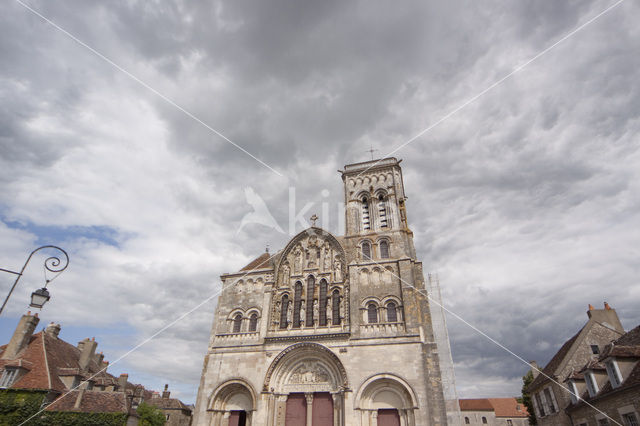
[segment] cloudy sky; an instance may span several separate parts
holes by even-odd
[[[445,305],[522,357],[544,363],[586,320],[587,305],[610,302],[628,330],[640,323],[640,146],[637,140],[640,128],[640,5],[625,0],[496,86],[496,82],[614,4],[612,0],[539,2],[445,1],[395,3],[371,1],[142,2],[28,1],[29,5],[64,30],[56,29],[15,0],[5,1],[0,24],[0,268],[19,269],[33,247],[54,243],[68,250],[72,265],[50,285],[52,299],[41,312],[42,326],[53,320],[62,324],[61,338],[73,342],[92,335],[112,362],[188,310],[201,307],[111,367],[111,373],[128,372],[132,381],[159,388],[166,382],[184,402],[194,402],[216,300],[202,302],[219,290],[219,274],[237,270],[269,246],[280,249],[290,237],[290,209],[321,214],[321,202],[329,207],[320,224],[340,234],[341,168],[347,163],[367,160],[370,145],[382,157],[429,127],[438,124],[392,155],[402,159],[410,223],[425,271],[439,274]],[[461,397],[518,395],[527,366],[453,317],[448,317],[458,388]],[[42,258],[35,259],[0,320],[0,336],[5,343],[26,308],[30,292],[43,281]],[[258,194],[284,232],[259,224],[240,224],[244,215],[252,211],[245,194]],[[14,277],[2,273],[0,289],[5,295]]]

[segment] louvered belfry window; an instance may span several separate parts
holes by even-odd
[[[378,216],[380,220],[380,228],[384,228],[388,227],[386,202],[383,195],[380,195],[378,202]]]
[[[361,214],[362,212],[362,222],[363,228],[364,230],[368,230],[371,228],[370,223],[370,217],[368,200],[367,198],[363,198],[362,203]]]
[[[327,297],[328,285],[326,280],[322,279],[320,283],[319,290],[319,316],[318,321],[320,326],[327,326],[327,318],[326,314],[327,306]]]

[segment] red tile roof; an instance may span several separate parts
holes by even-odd
[[[121,392],[112,392],[81,390],[76,390],[63,395],[47,406],[46,411],[64,411],[87,412],[99,412],[103,413],[112,412],[116,412],[127,413],[127,403],[125,394]]]
[[[459,401],[460,409],[463,411],[495,411],[489,400],[485,398],[486,399],[460,399]]]
[[[267,251],[241,269],[241,271],[247,271],[252,270],[263,269],[272,267],[271,256]]]
[[[528,417],[528,412],[525,406],[517,401],[515,398],[489,398],[489,401],[494,408],[496,417]]]

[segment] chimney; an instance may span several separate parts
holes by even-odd
[[[162,394],[162,398],[164,399],[168,399],[170,396],[170,391],[168,391],[168,384],[165,384],[163,393]]]
[[[530,361],[529,363],[531,367],[531,371],[534,379],[539,375],[540,371],[540,369],[536,361]]]
[[[85,389],[83,388],[78,391],[78,395],[74,405],[74,409],[80,409],[82,401],[83,395],[84,397]]]
[[[107,369],[109,365],[109,361],[105,361],[103,360],[101,364],[100,368],[106,372]]]
[[[605,301],[604,309],[595,309],[590,304],[590,308],[587,312],[589,319],[615,330],[622,334],[626,333],[625,332],[615,310],[616,309],[611,308]]]
[[[97,345],[94,338],[90,340],[87,338],[78,343],[78,347],[80,350],[79,368],[83,371],[87,370],[91,360],[94,358],[95,352]]]
[[[126,373],[121,373],[118,379],[118,390],[123,392],[126,391],[126,386],[128,379],[128,374]]]
[[[38,314],[32,316],[30,311],[25,315],[23,315],[19,322],[17,327],[2,356],[2,359],[13,359],[17,356],[19,352],[27,346],[39,321]]]
[[[45,328],[45,333],[50,336],[57,339],[61,328],[60,324],[57,324],[52,322]]]
[[[102,351],[99,353],[94,355],[94,360],[98,366],[100,368],[101,368],[104,357],[104,355]]]

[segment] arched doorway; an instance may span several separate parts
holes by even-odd
[[[371,377],[365,381],[356,395],[356,409],[361,411],[361,426],[415,426],[415,421],[413,411],[418,408],[417,401],[415,394],[407,382],[399,377],[388,374],[382,374]]]
[[[240,379],[235,379],[224,383],[217,388],[212,394],[209,405],[209,411],[213,411],[213,415],[212,426],[252,426],[252,415],[256,405],[255,393],[249,384]]]
[[[269,426],[344,426],[344,392],[348,386],[346,371],[337,356],[327,348],[315,343],[298,343],[285,349],[274,359],[266,375],[263,391],[269,394]]]

